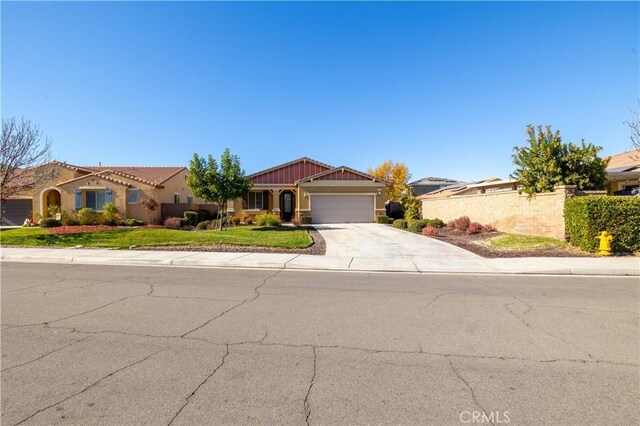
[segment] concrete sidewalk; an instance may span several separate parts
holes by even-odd
[[[477,274],[534,274],[640,276],[640,257],[589,258],[510,258],[498,259],[407,256],[403,257],[323,256],[292,254],[238,253],[216,252],[158,251],[117,250],[101,249],[82,249],[4,248],[0,250],[2,262],[62,263],[102,265],[150,265],[243,268],[256,268],[377,272],[450,273]]]

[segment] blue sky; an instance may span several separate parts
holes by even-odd
[[[132,3],[2,3],[2,117],[28,117],[52,138],[55,158],[79,165],[186,165],[194,152],[219,155],[226,146],[239,155],[248,173],[305,155],[337,166],[342,164],[363,170],[389,159],[406,163],[415,179],[430,175],[468,180],[492,176],[507,177],[512,170],[512,147],[524,144],[526,124],[548,124],[561,131],[565,141],[585,140],[603,147],[603,155],[630,149],[629,130],[623,123],[639,100],[639,60],[640,8],[638,3],[481,3]]]

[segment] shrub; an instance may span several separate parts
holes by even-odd
[[[61,213],[61,209],[60,206],[56,205],[51,205],[47,207],[47,211],[49,216],[55,218],[57,214]]]
[[[421,230],[422,235],[430,237],[437,236],[438,234],[438,229],[430,225],[429,225],[425,227]]]
[[[302,217],[301,220],[302,220],[302,224],[312,224],[312,217]]]
[[[613,252],[640,252],[640,198],[636,197],[598,196],[586,196],[584,197],[573,197],[565,201],[564,212],[566,233],[571,244],[589,252],[598,252],[599,242],[596,238],[604,229],[614,237],[611,243]]]
[[[202,209],[197,211],[198,215],[197,222],[199,223],[205,221],[210,220],[210,212],[207,210]]]
[[[170,217],[165,220],[164,224],[164,228],[171,229],[181,229],[184,223],[185,223],[185,219],[177,217]]]
[[[205,230],[210,228],[212,222],[210,220],[206,220],[206,221],[199,222],[196,226],[196,230]]]
[[[391,218],[386,216],[380,215],[381,216],[376,216],[375,221],[375,223],[388,224],[389,224],[393,223],[394,219]]]
[[[266,213],[265,214],[261,214],[256,216],[256,224],[259,226],[277,226],[281,225],[281,221],[280,217],[272,214]]]
[[[253,216],[247,215],[246,214],[243,218],[243,222],[247,225],[252,225],[254,221],[252,217]]]
[[[99,224],[101,217],[99,213],[94,210],[90,208],[83,208],[77,211],[77,217],[80,225],[95,225]]]
[[[451,228],[455,228],[455,224],[456,224],[455,220],[451,220],[446,223],[446,227]]]
[[[128,218],[117,222],[121,226],[140,226],[144,225],[144,221],[133,218]]]
[[[420,199],[416,197],[412,196],[406,196],[401,199],[401,203],[404,211],[404,218],[407,220],[416,220],[421,218],[422,203]]]
[[[481,224],[476,222],[472,222],[467,226],[466,233],[469,235],[476,234],[482,232],[483,228],[483,224],[482,226]]]
[[[184,211],[183,216],[188,225],[192,226],[196,226],[198,222],[198,216],[199,216],[197,211],[193,211],[187,210],[188,211]]]
[[[395,228],[402,229],[406,229],[407,227],[407,220],[401,219],[396,219],[392,224],[393,227]]]
[[[58,220],[54,218],[45,218],[41,220],[40,226],[44,228],[61,226],[61,221]]]
[[[61,222],[63,226],[75,226],[79,225],[79,221],[77,217],[75,212],[68,212],[64,211],[66,212],[62,212],[61,218]]]
[[[407,225],[407,229],[412,232],[419,233],[421,232],[423,228],[427,226],[427,222],[428,221],[420,219],[422,220],[412,220],[408,221]]]
[[[491,232],[495,232],[496,230],[496,229],[493,225],[489,224],[486,224],[482,226],[482,232],[490,233]]]
[[[466,231],[470,224],[470,220],[468,216],[463,216],[458,218],[453,221],[453,226],[454,228],[462,231]]]
[[[435,218],[433,219],[427,219],[427,225],[436,228],[441,228],[445,227],[445,223],[440,219],[439,218]]]
[[[112,225],[110,226],[116,225],[119,221],[119,211],[117,207],[113,202],[104,203],[102,217],[102,222],[106,225]]]
[[[229,222],[235,226],[238,226],[241,222],[242,221],[240,217],[234,216],[229,219]]]

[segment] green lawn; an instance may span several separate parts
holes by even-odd
[[[496,249],[532,249],[558,247],[563,248],[570,247],[567,242],[559,240],[553,238],[527,235],[511,234],[505,234],[484,240],[482,243]]]
[[[209,245],[222,244],[244,246],[255,246],[285,248],[305,248],[311,246],[313,241],[306,229],[286,227],[242,227],[229,227],[223,231],[192,231],[172,230],[160,228],[143,228],[125,229],[54,235],[46,229],[34,228],[28,228],[5,230],[0,231],[0,242],[4,245],[27,246],[77,246],[109,248],[127,248],[131,246],[164,246]]]

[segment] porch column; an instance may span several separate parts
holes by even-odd
[[[270,191],[272,195],[273,204],[272,208],[273,214],[280,215],[280,210],[279,197],[282,190],[278,189],[272,189],[268,191]]]

